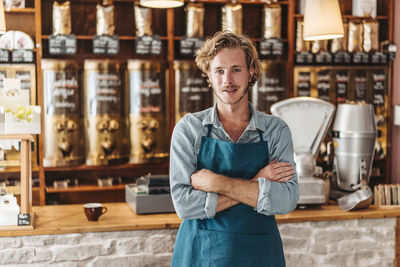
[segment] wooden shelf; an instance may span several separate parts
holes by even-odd
[[[12,8],[10,9],[5,9],[5,13],[7,14],[8,13],[30,13],[34,14],[35,12],[35,8]]]
[[[150,163],[138,164],[132,164],[128,163],[119,165],[111,165],[95,166],[81,165],[77,166],[55,167],[45,167],[44,170],[46,172],[52,172],[73,171],[89,171],[93,170],[97,171],[102,170],[112,170],[133,169],[146,169],[151,168],[151,167],[156,165],[160,165],[163,167],[168,167],[168,160],[167,162],[163,161],[165,162],[159,162],[155,163],[155,162]]]
[[[94,35],[76,35],[76,39],[79,40],[93,40]],[[118,36],[119,40],[126,41],[136,40],[137,37],[136,36],[132,36],[120,35],[122,36]],[[50,36],[52,35],[42,35],[42,39],[46,40],[50,39]],[[165,36],[160,36],[160,39],[162,40],[166,40],[169,38]]]
[[[125,184],[119,184],[121,185],[106,186],[102,186],[102,187],[95,185],[85,185],[75,186],[63,188],[46,187],[46,192],[49,193],[64,193],[69,192],[67,193],[76,192],[85,192],[100,191],[119,190],[124,190],[125,188]]]
[[[0,173],[19,173],[20,171],[20,167],[18,166],[14,167],[6,167],[4,168],[0,167]],[[39,171],[39,167],[38,166],[34,166],[33,168],[32,166],[32,172],[37,172]]]
[[[342,15],[342,18],[349,19],[370,19],[371,17],[360,16],[346,15]],[[387,20],[390,18],[387,16],[376,16],[375,20]],[[295,14],[294,17],[297,18],[302,18],[305,16],[301,14]]]
[[[174,36],[174,40],[180,41],[183,37],[181,36]],[[257,42],[261,41],[262,38],[251,38],[252,41]],[[287,43],[289,42],[287,38],[285,39],[281,39],[281,41]]]
[[[228,0],[196,0],[196,3],[215,4],[222,4],[233,3],[232,1]],[[244,4],[248,5],[249,4],[262,5],[266,5],[266,2],[264,1],[252,1],[240,0],[235,2],[235,3],[240,4]],[[280,1],[276,3],[273,4],[285,5],[289,5],[289,1]],[[194,1],[190,0],[183,0],[187,3],[191,3]]]

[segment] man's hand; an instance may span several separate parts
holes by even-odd
[[[275,159],[257,173],[255,177],[251,180],[255,180],[254,181],[260,177],[262,177],[273,182],[277,182],[282,183],[287,181],[293,178],[295,172],[293,167],[290,163],[286,162],[279,162]]]
[[[211,171],[206,169],[202,169],[193,173],[191,176],[191,183],[194,188],[194,189],[199,190],[205,192],[218,192],[219,180],[221,176]]]

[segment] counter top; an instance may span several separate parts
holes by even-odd
[[[35,217],[34,230],[6,230],[0,231],[0,237],[9,236],[38,235],[75,233],[90,232],[103,232],[133,230],[166,229],[177,229],[181,223],[181,219],[174,213],[166,214],[136,215],[125,201],[120,203],[107,203],[103,204],[109,210],[96,222],[88,221],[85,216],[82,204],[66,205],[33,206]],[[396,217],[400,217],[400,209],[394,209],[378,208],[371,206],[367,209],[358,210],[349,212],[342,211],[337,205],[325,205],[321,206],[310,207],[307,209],[297,209],[286,215],[276,215],[277,223],[313,221],[321,221],[344,220],[373,218]]]

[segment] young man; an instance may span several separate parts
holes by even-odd
[[[170,176],[171,192],[176,211],[183,220],[177,235],[171,266],[285,266],[282,244],[274,215],[288,213],[296,207],[299,194],[297,179],[294,169],[293,150],[290,130],[282,120],[255,110],[248,101],[248,91],[260,77],[260,70],[256,48],[248,38],[225,31],[216,33],[211,39],[207,40],[196,56],[197,65],[202,70],[214,92],[217,100],[215,106],[206,110],[183,117],[176,126],[172,137],[170,155]]]

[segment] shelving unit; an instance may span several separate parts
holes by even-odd
[[[185,34],[186,24],[186,15],[184,6],[174,9],[153,9],[152,24],[153,33],[161,38],[163,51],[160,56],[149,56],[137,55],[134,50],[135,37],[134,0],[115,0],[115,34],[119,36],[120,44],[120,53],[114,56],[96,55],[92,54],[92,40],[96,32],[96,8],[97,0],[71,0],[72,32],[77,38],[77,54],[72,56],[53,56],[49,54],[48,49],[49,38],[52,33],[52,8],[53,0],[26,0],[26,9],[12,9],[6,12],[7,30],[21,30],[27,33],[35,39],[36,45],[37,103],[43,107],[43,98],[42,73],[40,65],[41,58],[50,58],[73,59],[81,62],[85,59],[98,58],[102,59],[109,58],[122,61],[132,58],[160,60],[165,62],[169,72],[169,124],[169,137],[175,124],[175,81],[174,64],[175,60],[193,59],[193,56],[187,56],[179,54],[179,42]],[[123,185],[116,185],[109,188],[96,186],[96,177],[105,176],[121,176],[138,177],[149,172],[156,174],[168,172],[168,160],[144,164],[126,164],[111,166],[86,166],[45,168],[42,163],[44,134],[39,137],[38,146],[38,166],[33,170],[39,174],[40,182],[39,192],[41,205],[55,201],[62,203],[80,203],[93,196],[99,199],[120,200],[123,194]],[[298,13],[300,0],[278,1],[282,9],[282,38],[285,53],[278,59],[286,64],[287,68],[286,76],[288,81],[287,96],[295,96],[294,83],[296,20],[304,16]],[[249,1],[239,0],[234,3],[243,4],[243,33],[247,35],[258,45],[262,38],[262,7],[266,5],[264,1]],[[203,3],[205,8],[204,35],[208,36],[221,29],[221,7],[232,1],[224,0],[199,0],[198,3]],[[394,0],[378,0],[378,15],[376,19],[381,23],[380,41],[386,40],[393,41],[393,15]],[[387,138],[387,155],[382,159],[376,160],[374,164],[385,172],[376,177],[381,183],[387,183],[390,176],[391,149],[390,138]],[[92,184],[84,184],[66,189],[52,188],[52,181],[64,177],[87,178]],[[392,117],[391,105],[392,91],[392,74],[389,78],[386,107],[387,117],[387,136],[390,137]],[[347,19],[364,19],[351,15],[351,1],[340,0],[343,17]],[[18,169],[7,169],[0,172],[16,172]],[[389,74],[392,70],[391,62],[387,68]],[[192,0],[185,0],[187,4]]]

